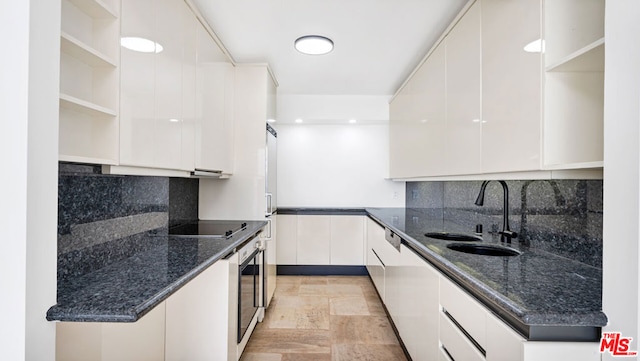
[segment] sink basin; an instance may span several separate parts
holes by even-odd
[[[480,255],[493,256],[516,256],[521,255],[521,252],[511,248],[494,245],[479,244],[457,243],[452,243],[445,246],[450,249],[461,252]]]
[[[457,241],[480,241],[484,240],[481,237],[472,235],[458,233],[438,232],[432,232],[424,234],[427,237],[444,240]]]

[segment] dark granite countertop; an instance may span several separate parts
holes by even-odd
[[[366,208],[369,216],[401,237],[403,242],[464,288],[530,340],[567,340],[590,341],[599,339],[599,328],[607,324],[607,319],[602,310],[602,270],[597,268],[543,251],[519,245],[516,238],[511,247],[523,252],[519,257],[496,257],[468,254],[448,249],[445,245],[452,242],[425,237],[424,232],[451,232],[472,234],[473,230],[466,229],[455,223],[436,216],[437,212],[426,209],[384,208]],[[483,238],[485,243],[499,243],[499,237],[485,232]]]
[[[230,238],[206,238],[202,237],[182,238],[167,236],[157,236],[156,246],[138,254],[85,275],[71,280],[58,289],[57,304],[48,310],[46,318],[50,321],[109,322],[135,322],[141,317],[215,262],[232,253],[234,249],[251,238],[266,225],[267,221],[249,221],[245,230],[239,232]]]

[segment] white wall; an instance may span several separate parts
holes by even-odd
[[[0,347],[4,356],[11,360],[24,359],[25,352],[26,278],[26,225],[27,165],[28,67],[28,56],[29,6],[28,2],[5,1],[0,4],[0,38],[7,49],[12,49],[12,56],[0,57],[0,100],[0,116],[2,120],[2,132],[0,132],[0,159],[3,165],[2,182],[0,189],[0,198],[2,202],[0,209],[0,225],[4,231],[2,256],[0,256],[0,287],[3,295],[0,299],[0,305],[3,310],[10,310],[3,315],[3,321],[0,325]]]
[[[31,0],[27,1],[3,1],[0,6],[0,39],[10,56],[0,57],[0,112],[2,128],[0,139],[0,160],[3,165],[0,214],[0,227],[3,231],[0,261],[0,309],[4,310],[0,329],[0,351],[2,360],[55,360],[55,324],[45,320],[46,310],[56,302],[57,192],[58,118],[60,0]]]
[[[604,332],[622,332],[623,336],[633,338],[630,350],[636,350],[640,348],[638,341],[640,324],[638,308],[639,278],[638,262],[640,258],[638,245],[640,236],[640,99],[640,49],[637,38],[640,33],[640,3],[636,0],[606,0],[605,34],[606,38],[605,57],[604,161],[604,216],[603,237],[604,241],[603,258],[603,309],[609,320],[609,325],[605,328]],[[609,360],[617,359],[606,353],[602,359]]]
[[[278,207],[403,207],[405,200],[405,183],[386,180],[388,173],[388,96],[333,96],[287,95],[278,97],[278,122],[275,126],[278,132]],[[286,124],[297,118],[305,120],[303,124]],[[348,125],[348,119],[356,119],[358,123]]]
[[[347,120],[352,119],[356,119],[361,122],[375,122],[379,123],[388,121],[389,104],[390,96],[370,96],[348,95],[300,95],[282,94],[278,96],[278,120],[279,124],[286,123],[284,124],[292,123],[298,118],[302,119],[306,122],[318,122],[322,124],[333,123],[343,123]]]

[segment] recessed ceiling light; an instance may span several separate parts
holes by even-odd
[[[350,119],[349,122],[350,124],[354,124],[358,121],[355,119]]]
[[[137,37],[122,37],[121,40],[121,46],[130,50],[147,53],[160,53],[163,49],[162,45],[151,40],[143,38]]]
[[[274,119],[267,119],[267,122],[272,123],[276,122],[276,120]]]
[[[168,120],[171,122],[180,122],[180,120],[175,118],[172,118]]]
[[[298,118],[298,119],[295,120],[295,123],[302,123],[303,121],[303,120]]]
[[[296,39],[294,44],[296,49],[300,52],[304,54],[313,55],[321,55],[326,54],[332,51],[334,47],[334,44],[332,40],[326,37],[317,35],[308,35]]]

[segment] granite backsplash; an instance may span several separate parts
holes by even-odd
[[[167,235],[168,226],[184,221],[197,219],[198,180],[162,177],[124,176],[102,174],[100,166],[59,163],[58,203],[58,256],[57,273],[58,287],[72,278],[78,277],[132,256],[139,252],[147,250],[160,244],[158,238],[150,235]]]
[[[509,222],[512,230],[519,234],[514,241],[599,268],[602,268],[603,180],[519,180],[506,182],[509,190]],[[432,182],[406,182],[406,208],[423,208],[445,220],[451,220],[468,228],[469,233],[473,233],[477,224],[482,224],[485,236],[499,237],[495,232],[502,229],[503,205],[503,189],[497,181],[490,182],[486,187],[484,206],[476,206],[474,203],[481,187],[481,181],[436,181]]]

